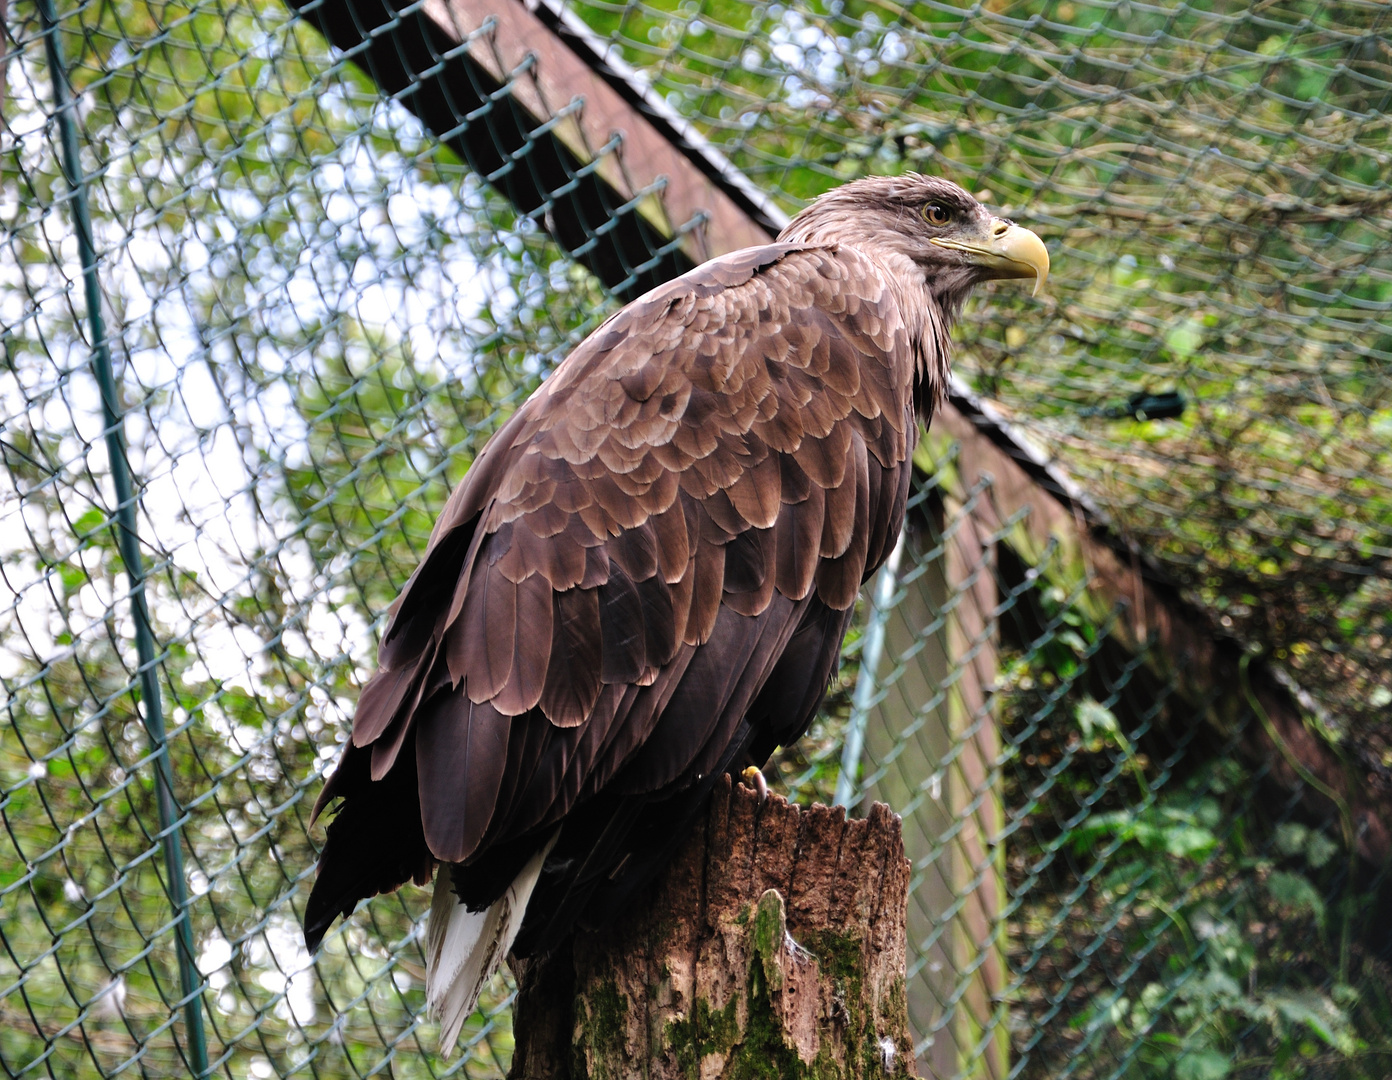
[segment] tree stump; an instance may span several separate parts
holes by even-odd
[[[847,820],[841,808],[799,808],[774,795],[761,805],[755,792],[726,781],[714,791],[707,816],[638,903],[604,931],[576,933],[568,945],[550,956],[512,963],[519,985],[514,1021],[515,1053],[509,1080],[738,1080],[745,1078],[877,1078],[914,1075],[905,994],[905,922],[909,874],[898,817],[877,803],[864,820]]]

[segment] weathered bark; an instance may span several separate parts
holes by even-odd
[[[791,806],[775,795],[761,805],[754,791],[727,782],[713,793],[709,813],[668,868],[633,907],[605,931],[577,933],[568,947],[546,958],[512,964],[519,983],[511,1080],[611,1080],[641,1076],[650,1080],[764,1078],[860,1078],[914,1075],[905,994],[905,922],[909,874],[898,818],[878,803],[864,820],[847,820],[840,808]]]

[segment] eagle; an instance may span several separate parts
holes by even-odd
[[[960,186],[943,179],[913,174],[855,180],[818,197],[769,244],[722,255],[630,302],[589,335],[491,437],[443,508],[421,562],[392,608],[374,675],[362,690],[348,741],[312,812],[336,802],[304,915],[309,949],[364,897],[436,879],[426,934],[427,998],[447,1053],[503,957],[543,955],[577,927],[606,924],[670,858],[719,778],[764,762],[807,730],[835,668],[861,583],[887,559],[904,519],[919,423],[928,424],[949,383],[950,330],[974,285],[988,279],[1034,279],[1036,293],[1050,268],[1046,247],[1034,233],[992,214]]]

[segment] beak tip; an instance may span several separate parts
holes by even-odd
[[[996,246],[996,251],[1025,272],[1017,275],[1023,277],[1028,276],[1028,271],[1033,271],[1034,281],[1031,296],[1039,296],[1049,275],[1050,263],[1047,249],[1042,240],[1033,232],[1013,223],[999,239]]]

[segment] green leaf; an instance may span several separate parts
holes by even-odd
[[[1324,925],[1326,912],[1323,899],[1312,883],[1302,875],[1276,870],[1268,878],[1266,884],[1268,893],[1276,904],[1298,914],[1311,914],[1321,929]]]
[[[1086,697],[1075,707],[1075,716],[1085,740],[1091,739],[1096,731],[1113,735],[1119,734],[1120,726],[1113,712],[1090,697]]]
[[[96,507],[92,507],[82,514],[73,523],[74,534],[78,537],[84,539],[101,529],[107,524],[107,517],[104,511]]]
[[[86,572],[81,566],[70,563],[62,563],[56,568],[65,593],[69,595],[79,590],[88,580]]]
[[[1180,323],[1165,334],[1165,344],[1177,358],[1186,359],[1197,351],[1203,340],[1202,328],[1199,322],[1191,318]]]
[[[1174,1072],[1175,1080],[1221,1080],[1229,1074],[1233,1065],[1231,1057],[1223,1052],[1213,1049],[1205,1049],[1186,1053],[1176,1062]]]
[[[1358,1050],[1358,1041],[1349,1028],[1349,1017],[1329,998],[1313,991],[1298,991],[1293,993],[1268,995],[1265,1002],[1287,1021],[1302,1025],[1332,1048],[1347,1056]]]
[[[1308,865],[1313,869],[1318,869],[1324,866],[1339,850],[1339,846],[1322,832],[1311,829],[1305,848],[1305,855]]]

